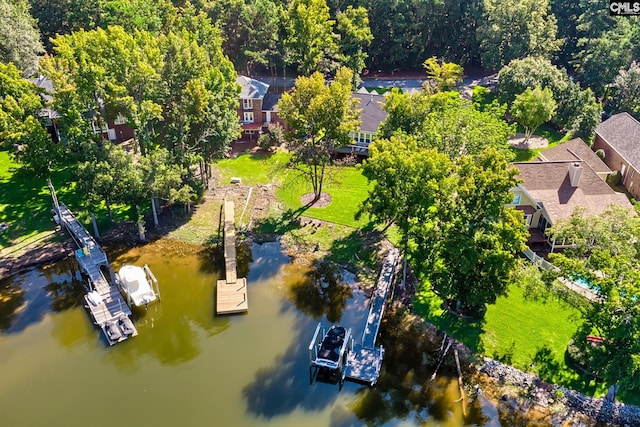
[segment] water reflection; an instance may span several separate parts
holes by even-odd
[[[292,264],[277,242],[250,246],[251,251],[238,252],[248,267],[249,314],[237,316],[214,316],[215,285],[222,265],[215,250],[162,239],[149,245],[107,252],[116,272],[122,264],[149,265],[160,281],[161,301],[135,313],[138,337],[108,348],[83,307],[77,305],[76,287],[77,273],[63,264],[18,275],[0,285],[15,297],[9,316],[0,311],[10,326],[0,337],[0,399],[3,403],[3,423],[7,425],[74,425],[90,420],[92,425],[111,425],[114,418],[94,416],[105,412],[105,402],[116,406],[117,398],[137,405],[118,405],[118,415],[133,424],[160,424],[262,426],[300,425],[323,426],[383,425],[388,426],[432,424],[451,426],[482,423],[482,404],[469,405],[466,417],[461,413],[457,384],[441,369],[435,381],[429,381],[438,346],[402,321],[402,317],[387,316],[381,327],[380,339],[386,350],[380,381],[374,389],[347,382],[341,392],[336,384],[310,383],[308,345],[317,323],[338,323],[351,329],[356,339],[361,336],[368,311],[367,296],[358,286],[353,275],[320,270],[314,275],[309,267]]]
[[[30,325],[41,321],[49,311],[60,312],[79,305],[84,289],[81,279],[73,260],[66,260],[55,264],[46,265],[38,269],[31,270],[0,281],[0,330],[4,333],[17,333],[22,331]]]
[[[353,295],[351,287],[344,279],[344,277],[338,269],[330,263],[321,261],[316,261],[311,269],[297,282],[290,286],[289,291],[289,297],[299,310],[316,318],[321,318],[324,314],[329,323],[335,323],[339,322],[343,315],[347,302]]]

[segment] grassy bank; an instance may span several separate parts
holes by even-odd
[[[45,177],[36,177],[21,167],[6,150],[0,150],[0,222],[8,224],[8,228],[0,234],[0,250],[3,254],[18,251],[22,248],[46,238],[50,237],[55,227],[53,222],[51,210],[52,206],[52,199]],[[87,227],[91,224],[82,197],[75,190],[71,168],[62,168],[51,173],[51,179],[57,193],[59,200],[67,205]],[[97,208],[95,212],[100,229],[105,231],[111,224],[104,205]],[[133,214],[128,207],[120,206],[113,206],[114,221],[120,221],[132,218]]]

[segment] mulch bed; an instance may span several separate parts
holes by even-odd
[[[326,193],[322,193],[319,199],[312,204],[311,204],[315,196],[315,193],[307,193],[301,196],[300,201],[303,206],[308,206],[316,208],[323,208],[331,204],[332,200],[331,196]]]

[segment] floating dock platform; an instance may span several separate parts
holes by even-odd
[[[387,298],[393,283],[399,259],[399,252],[395,247],[387,255],[384,262],[372,297],[361,343],[357,343],[351,338],[344,362],[339,365],[335,372],[340,379],[340,384],[346,380],[372,386],[377,384],[384,355],[384,347],[375,345]],[[317,350],[313,353],[314,349],[318,346],[318,336],[319,325],[309,347],[310,357],[310,374],[313,380],[312,367],[316,366]]]
[[[138,333],[130,318],[132,313],[130,308],[114,283],[114,276],[105,252],[72,213],[63,203],[59,203],[53,186],[49,180],[48,184],[54,201],[56,220],[71,236],[78,248],[74,253],[81,270],[88,278],[90,291],[85,295],[85,306],[89,311],[94,323],[101,329],[109,345],[123,341],[138,334]],[[111,277],[111,281],[106,278],[101,267],[105,268]]]
[[[216,294],[216,314],[231,314],[248,312],[247,286],[247,282],[246,278],[237,278],[237,271],[236,250],[235,243],[235,217],[234,202],[225,200],[224,205],[224,246],[225,268],[225,280],[218,280]]]

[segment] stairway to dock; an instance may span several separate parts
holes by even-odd
[[[235,207],[232,201],[225,200],[224,205],[224,246],[225,268],[225,280],[217,280],[216,301],[216,314],[230,314],[248,312],[247,286],[247,282],[246,278],[237,278],[237,272],[235,222]]]

